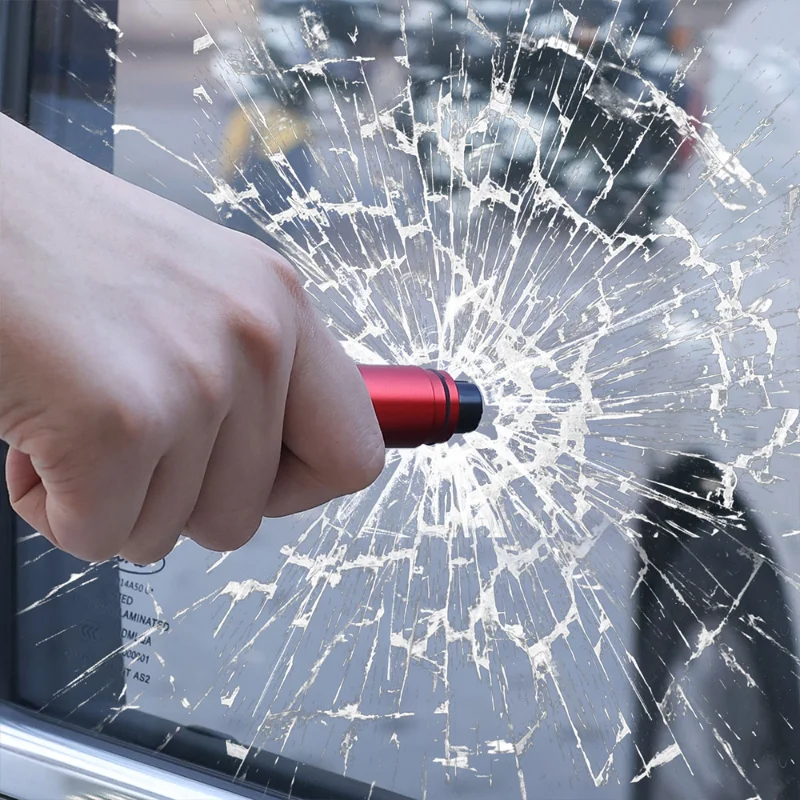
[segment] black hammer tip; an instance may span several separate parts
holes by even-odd
[[[479,388],[474,384],[468,381],[456,381],[459,399],[459,414],[455,433],[460,434],[471,433],[479,427],[483,413],[483,399]]]

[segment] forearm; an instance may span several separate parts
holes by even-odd
[[[75,201],[77,194],[85,197],[98,196],[108,184],[109,176],[6,116],[0,113],[0,235],[3,245],[0,255],[4,275],[8,270],[25,268],[20,259],[28,260],[36,254],[45,259],[55,234],[69,231],[74,224],[77,211]]]

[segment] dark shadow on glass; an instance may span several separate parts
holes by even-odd
[[[733,490],[732,503],[726,504],[723,474],[709,456],[698,454],[679,456],[665,467],[655,470],[649,481],[649,499],[644,503],[638,528],[642,552],[637,569],[643,577],[636,593],[635,625],[637,630],[635,661],[640,672],[637,689],[641,704],[633,738],[640,761],[634,768],[637,773],[657,755],[657,734],[662,724],[662,705],[677,671],[690,660],[699,644],[693,632],[702,624],[713,630],[722,623],[737,632],[750,649],[748,662],[755,667],[754,690],[761,692],[768,719],[765,732],[780,772],[780,798],[787,800],[800,797],[800,683],[797,672],[800,663],[780,565],[762,526],[739,489]],[[656,800],[650,779],[634,783],[634,800]]]

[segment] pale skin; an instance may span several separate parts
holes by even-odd
[[[289,515],[366,488],[380,474],[384,463],[384,444],[367,391],[355,365],[316,315],[293,268],[273,250],[91,166],[0,114],[0,437],[10,446],[5,475],[14,511],[58,547],[82,559],[97,561],[119,555],[138,563],[151,563],[170,553],[182,533],[211,550],[234,550],[246,544],[266,517]]]

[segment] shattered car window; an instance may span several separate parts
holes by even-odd
[[[243,551],[208,553],[186,539],[160,565],[117,564],[123,684],[102,719],[118,718],[131,709],[222,734],[234,755],[259,747],[412,798],[790,798],[800,796],[800,207],[800,10],[792,0],[330,0],[163,0],[157,4],[121,0],[116,26],[115,173],[280,249],[295,264],[320,312],[357,362],[432,366],[477,383],[487,407],[480,430],[449,444],[390,452],[381,480],[364,492],[294,518],[267,521]]]

